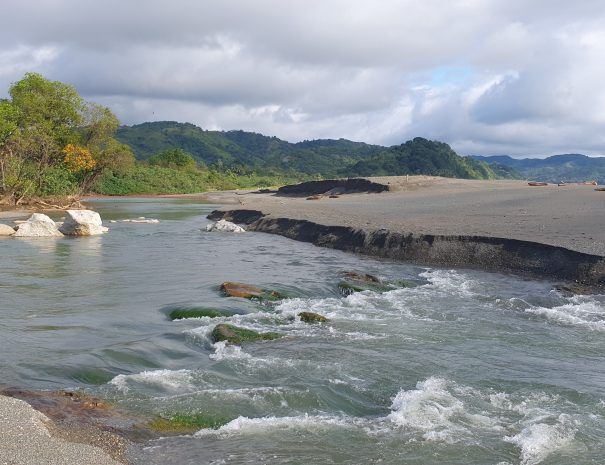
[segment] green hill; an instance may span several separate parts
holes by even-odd
[[[269,171],[277,173],[298,173],[306,175],[320,175],[324,177],[421,174],[480,179],[509,178],[518,177],[513,169],[500,166],[490,167],[487,163],[458,155],[445,143],[418,138],[398,146],[386,147],[341,139],[327,139],[289,143],[278,138],[244,131],[207,131],[188,123],[166,122],[151,122],[137,125],[119,127],[116,138],[131,147],[138,159],[147,160],[160,151],[175,148],[180,148],[191,154],[201,163],[237,171]]]
[[[515,159],[506,155],[497,156],[475,157],[475,158],[486,162],[493,166],[495,164],[509,167],[521,173],[525,178],[538,181],[551,182],[555,183],[560,182],[578,182],[592,180],[596,180],[601,184],[605,184],[605,157],[590,157],[580,154],[563,154],[561,155],[556,155],[545,158],[533,158]]]

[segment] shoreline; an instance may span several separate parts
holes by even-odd
[[[123,454],[126,442],[119,436],[90,427],[85,428],[79,427],[72,430],[62,427],[27,402],[14,397],[0,395],[0,437],[2,437],[2,446],[0,450],[0,461],[11,464],[28,465],[46,464],[51,465],[122,465],[127,462]]]
[[[225,206],[209,215],[210,220],[224,219],[248,225],[249,230],[276,234],[321,246],[379,257],[395,259],[421,265],[467,268],[573,282],[588,286],[597,291],[605,288],[605,225],[601,218],[603,194],[585,186],[533,188],[521,181],[476,181],[420,176],[416,177],[368,178],[390,184],[390,191],[376,194],[361,193],[340,195],[336,198],[305,199],[262,194],[240,196],[240,207],[235,209]]]

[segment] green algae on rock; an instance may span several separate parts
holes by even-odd
[[[301,312],[297,314],[301,321],[308,323],[320,323],[327,322],[328,320],[325,316],[312,312]]]
[[[211,333],[211,337],[214,342],[226,341],[230,343],[238,345],[243,342],[261,340],[273,340],[281,337],[281,335],[273,332],[261,333],[249,329],[243,328],[228,324],[217,324]]]
[[[224,317],[228,317],[233,316],[235,312],[224,310],[205,308],[178,308],[170,311],[168,315],[171,320],[177,320],[186,319],[207,317],[211,318]]]

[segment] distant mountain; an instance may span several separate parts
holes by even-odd
[[[519,177],[514,170],[503,165],[493,165],[468,157],[460,157],[445,143],[418,138],[398,146],[386,147],[341,139],[327,139],[289,143],[278,138],[245,131],[207,131],[188,123],[166,122],[151,122],[130,126],[121,126],[117,133],[118,140],[131,146],[138,159],[146,160],[162,150],[180,148],[192,154],[198,161],[208,165],[216,165],[232,169],[297,173],[309,175],[320,175],[324,177],[421,174],[466,178],[487,179],[502,177]]]
[[[560,154],[541,159],[539,158],[531,158],[515,159],[509,156],[477,156],[473,158],[492,164],[493,163],[512,168],[521,173],[525,178],[533,180],[549,182],[577,182],[591,180],[596,180],[601,184],[605,184],[605,157],[590,157],[580,154]]]

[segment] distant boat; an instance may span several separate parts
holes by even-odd
[[[528,185],[531,186],[546,186],[549,184],[545,182],[541,182],[531,181],[533,182],[528,182]]]

